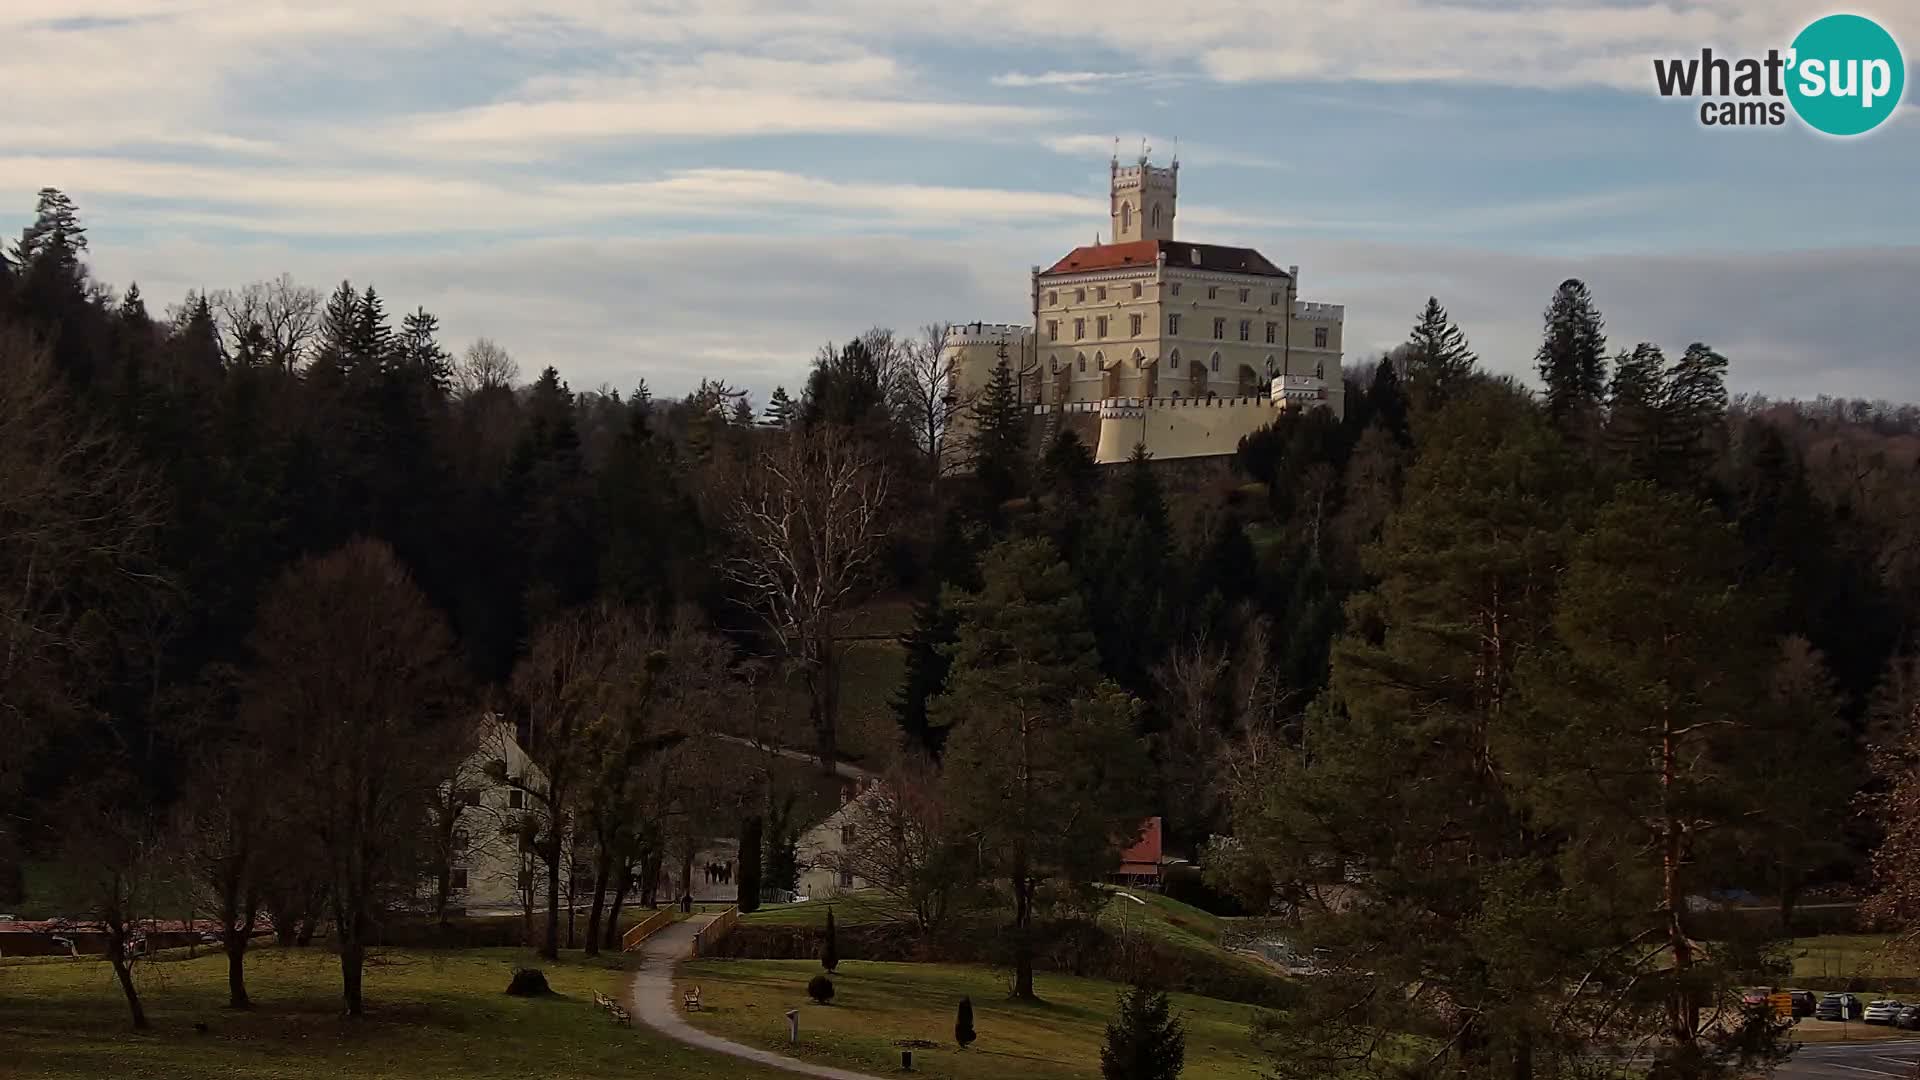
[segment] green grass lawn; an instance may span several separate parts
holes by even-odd
[[[1099,1049],[1120,988],[1114,983],[1039,972],[1035,987],[1045,1004],[1027,1005],[1008,1001],[1006,975],[984,968],[954,965],[847,962],[839,965],[832,1006],[817,1006],[806,997],[805,986],[821,967],[814,961],[707,960],[680,969],[680,984],[702,988],[702,1010],[688,1016],[697,1026],[735,1040],[820,1063],[883,1074],[898,1071],[900,1040],[924,1040],[938,1045],[914,1050],[915,1072],[934,1078],[997,1080],[1012,1077],[1058,1078],[1099,1076]],[[1188,1028],[1185,1080],[1255,1080],[1266,1060],[1249,1038],[1255,1008],[1200,997],[1173,995],[1175,1009]],[[978,1041],[967,1051],[957,1050],[952,1037],[957,1002],[964,994],[973,1000]],[[785,1011],[800,1010],[802,1042],[796,1047],[787,1045]]]
[[[45,1078],[377,1077],[413,1080],[464,1078],[610,1077],[763,1080],[790,1075],[682,1047],[641,1027],[617,1027],[593,1002],[594,991],[623,996],[626,976],[616,960],[541,965],[558,997],[515,999],[502,993],[514,967],[534,963],[530,954],[517,949],[385,952],[366,974],[367,1016],[354,1022],[341,1015],[337,958],[322,950],[264,949],[249,957],[249,987],[257,1007],[246,1014],[224,1011],[226,965],[222,954],[142,966],[140,980],[153,1031],[132,1033],[126,1008],[107,965],[95,960],[0,965],[0,1075]],[[205,1035],[193,1031],[195,1021],[209,1025]]]
[[[1887,948],[1890,938],[1886,935],[1825,935],[1817,937],[1794,939],[1788,943],[1787,952],[1792,961],[1794,977],[1869,978],[1881,977],[1910,978],[1920,976],[1920,967],[1911,955],[1903,955]]]

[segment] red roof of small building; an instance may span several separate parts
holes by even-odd
[[[1139,840],[1122,852],[1120,873],[1158,873],[1162,857],[1161,818],[1156,816],[1143,822]]]
[[[1116,244],[1099,244],[1078,247],[1043,272],[1041,276],[1154,265],[1163,252],[1168,266],[1284,278],[1289,276],[1254,249],[1166,240],[1148,240]]]

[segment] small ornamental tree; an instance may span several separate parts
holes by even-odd
[[[816,1003],[825,1005],[830,1003],[834,995],[834,986],[831,980],[824,975],[816,975],[808,982],[807,993]]]
[[[954,1032],[956,1042],[963,1051],[977,1038],[973,1025],[973,1012],[970,997],[964,996],[959,1001]]]
[[[1116,1018],[1107,1026],[1105,1043],[1101,1052],[1101,1072],[1105,1080],[1174,1080],[1184,1068],[1184,1026],[1172,1016],[1166,993],[1135,985],[1120,994]]]
[[[826,917],[825,936],[821,960],[823,968],[829,973],[836,972],[838,962],[836,932],[834,916],[830,907]]]

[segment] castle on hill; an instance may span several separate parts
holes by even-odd
[[[1100,463],[1124,462],[1139,444],[1158,460],[1232,454],[1242,437],[1270,424],[1281,410],[1321,406],[1343,415],[1342,344],[1344,306],[1300,300],[1298,265],[1281,269],[1254,249],[1175,240],[1179,161],[1157,168],[1143,153],[1135,164],[1122,166],[1116,155],[1110,165],[1111,242],[1078,247],[1048,267],[1031,267],[1031,324],[969,322],[952,326],[945,345],[957,392],[971,399],[985,388],[1003,354],[1012,372],[1020,402],[1032,408],[1042,448],[1062,426],[1077,431]]]

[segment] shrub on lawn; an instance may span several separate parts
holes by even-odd
[[[513,996],[544,996],[552,993],[542,971],[535,969],[515,969],[506,993]]]
[[[824,975],[816,975],[809,982],[807,988],[808,995],[816,1002],[823,1005],[830,1003],[835,993],[832,981]]]
[[[973,1012],[969,996],[963,996],[958,1005],[955,1033],[956,1043],[964,1050],[976,1039],[973,1023]]]

